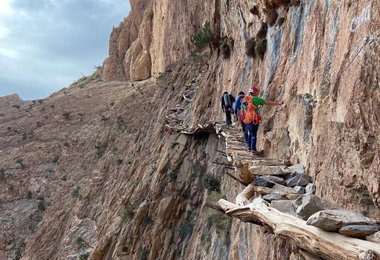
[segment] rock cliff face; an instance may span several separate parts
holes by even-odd
[[[225,168],[213,161],[223,162],[224,142],[212,133],[180,134],[166,127],[185,129],[223,120],[219,100],[224,89],[236,93],[254,84],[261,88],[263,97],[270,100],[283,100],[285,105],[277,109],[264,109],[259,135],[259,147],[264,149],[267,157],[282,158],[305,165],[307,173],[312,176],[319,196],[351,211],[361,211],[370,217],[380,219],[380,145],[379,141],[380,127],[380,39],[380,5],[378,1],[271,1],[267,0],[249,1],[199,1],[133,0],[131,14],[111,33],[109,56],[104,62],[100,77],[82,84],[78,82],[46,99],[27,102],[9,98],[0,100],[0,258],[45,259],[77,259],[88,254],[90,259],[302,259],[292,244],[269,233],[263,227],[231,220],[203,206],[205,199],[223,195],[232,200],[242,189],[241,185],[224,176]],[[208,21],[214,36],[203,52],[191,55],[194,49],[189,38],[202,27]],[[216,195],[205,190],[201,181],[208,174],[217,175],[221,182],[221,194]],[[256,44],[248,57],[245,46],[249,39]],[[226,44],[232,52],[225,56]]]

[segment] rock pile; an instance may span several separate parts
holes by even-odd
[[[307,175],[302,164],[297,164],[289,166],[286,161],[262,158],[254,156],[249,159],[249,155],[245,154],[245,147],[243,142],[238,139],[236,129],[231,128],[225,129],[221,128],[219,131],[226,139],[226,153],[228,157],[240,172],[240,178],[249,186],[241,193],[237,197],[235,202],[239,205],[248,205],[258,194],[262,195],[262,199],[269,203],[268,206],[282,212],[296,217],[305,221],[307,225],[311,225],[326,231],[337,232],[346,236],[363,239],[370,241],[378,242],[380,235],[380,222],[367,217],[360,213],[347,211],[340,208],[338,206],[315,195],[317,187],[313,183],[311,176]]]

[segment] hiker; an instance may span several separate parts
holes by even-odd
[[[257,140],[257,133],[259,125],[261,121],[261,116],[260,118],[259,112],[263,105],[273,106],[277,106],[282,104],[282,102],[272,101],[267,101],[259,97],[260,89],[256,87],[251,87],[249,91],[248,90],[249,95],[244,97],[241,102],[241,118],[244,124],[245,124],[244,129],[246,140],[249,150],[254,154],[258,155],[262,155],[262,151],[258,152],[256,148]]]
[[[243,99],[245,95],[243,91],[240,91],[234,105],[234,113],[236,121],[240,122],[239,123],[243,128],[244,130],[244,125],[243,127],[240,115],[241,103],[242,97]]]
[[[231,112],[233,112],[233,104],[235,101],[235,99],[233,95],[228,93],[226,90],[221,97],[221,102],[222,110],[225,112],[226,116],[226,125],[228,126],[232,124],[231,117]]]

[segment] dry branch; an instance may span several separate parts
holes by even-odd
[[[363,240],[347,237],[337,233],[327,232],[313,226],[307,225],[305,221],[298,218],[281,212],[268,206],[266,202],[261,198],[256,198],[249,204],[245,206],[240,206],[222,199],[218,201],[217,205],[228,215],[246,222],[259,222],[270,227],[274,234],[286,239],[290,239],[299,247],[314,254],[327,259],[336,260],[363,259],[371,259],[367,257],[372,255],[378,258],[380,257],[380,244]],[[253,188],[247,187],[246,193],[250,193]]]
[[[242,185],[246,185],[243,181],[233,175],[227,171],[225,171],[226,174],[233,179],[238,182],[242,184]]]

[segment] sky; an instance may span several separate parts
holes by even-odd
[[[44,98],[58,90],[68,86],[76,80],[83,76],[92,75],[95,66],[100,66],[108,54],[108,47],[109,39],[113,26],[117,26],[129,14],[130,6],[128,0],[0,0],[0,96],[16,93],[24,100]]]

